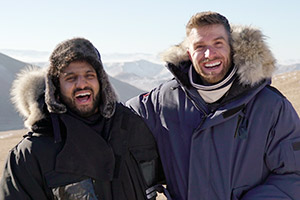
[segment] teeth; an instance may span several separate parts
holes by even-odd
[[[213,67],[218,65],[222,63],[220,61],[218,62],[213,63],[205,64],[205,67]]]
[[[76,95],[75,97],[80,97],[90,95],[90,93],[88,92],[84,93],[81,93]]]

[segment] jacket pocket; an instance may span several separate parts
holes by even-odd
[[[147,187],[153,186],[155,184],[161,179],[160,176],[160,171],[158,170],[161,170],[159,157],[155,146],[151,145],[147,146],[143,146],[135,147],[130,149],[130,152],[134,160],[137,164],[138,166],[144,181],[145,181]]]
[[[87,179],[82,181],[66,185],[55,188],[52,188],[52,191],[55,199],[60,200],[66,200],[64,199],[73,200],[97,200],[97,197],[94,190],[93,184],[91,179]]]
[[[91,178],[75,176],[60,173],[52,172],[45,176],[48,185],[51,189],[53,196],[54,200],[66,200],[64,199],[73,200],[79,200],[77,199],[86,200],[98,200],[97,196],[95,192],[93,183]]]

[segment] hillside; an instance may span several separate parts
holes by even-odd
[[[173,77],[169,71],[162,63],[158,64],[150,61],[141,59],[141,60],[130,61],[124,62],[104,62],[104,66],[108,74],[113,77],[117,79],[137,87],[138,88],[144,90],[149,91],[157,86]]]
[[[274,86],[280,91],[290,100],[297,112],[300,117],[300,71],[292,71],[294,72],[283,73],[285,74],[280,74],[275,76],[272,81],[272,85]]]
[[[15,74],[27,65],[29,64],[22,62],[21,62],[5,55],[0,53],[0,94],[1,92],[0,101],[0,131],[5,130],[22,128],[23,123],[21,119],[17,113],[15,111],[11,103],[10,102],[10,90],[11,84],[15,77]]]

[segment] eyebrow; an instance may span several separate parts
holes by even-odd
[[[215,40],[225,40],[226,42],[226,38],[222,36],[220,36],[214,39]]]
[[[61,75],[63,75],[65,77],[75,74],[74,72],[62,72]],[[96,71],[90,70],[85,71],[86,75],[88,73],[93,73],[97,74]]]
[[[214,38],[213,41],[218,40],[225,40],[226,42],[226,38],[222,36],[221,36]],[[203,41],[199,41],[199,40],[194,44],[203,43],[205,42]]]

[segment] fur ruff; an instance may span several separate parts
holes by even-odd
[[[30,66],[22,70],[17,76],[16,80],[13,82],[11,90],[12,102],[15,106],[16,109],[19,113],[24,119],[24,124],[26,128],[30,129],[33,124],[38,121],[45,117],[38,103],[39,97],[44,94],[45,85],[44,76],[46,72],[44,69],[39,68]]]
[[[247,85],[254,86],[260,82],[265,79],[270,79],[276,68],[275,67],[276,61],[271,52],[268,46],[265,41],[265,37],[260,30],[252,27],[246,26],[232,26],[232,33],[233,43],[232,45],[234,54],[233,55],[233,61],[237,68],[237,73],[239,80],[242,85]],[[165,62],[174,64],[175,66],[179,66],[181,62],[188,61],[189,57],[187,51],[187,40],[184,40],[183,42],[170,48],[166,51],[162,53],[162,58]]]

